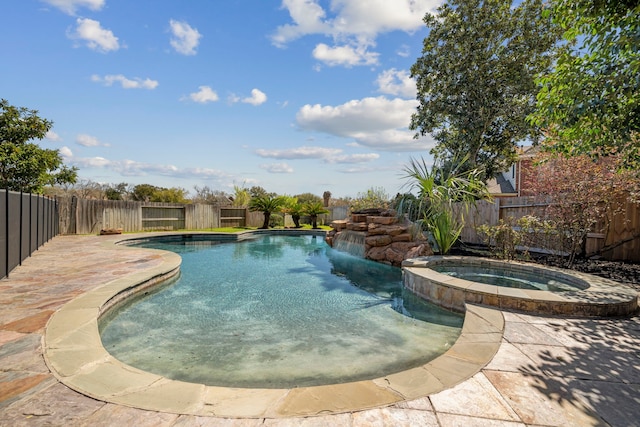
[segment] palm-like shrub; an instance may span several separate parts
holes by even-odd
[[[317,223],[317,219],[318,215],[329,213],[329,211],[324,207],[322,202],[318,202],[312,201],[313,202],[308,202],[303,205],[302,212],[310,217],[312,224],[313,229],[318,229]]]
[[[254,197],[250,200],[249,205],[249,210],[256,212],[262,212],[264,215],[264,221],[263,225],[260,229],[269,229],[269,221],[272,213],[280,211],[286,200],[284,197],[280,196],[263,195],[263,196]]]
[[[398,207],[398,213],[417,212],[418,222],[424,224],[425,228],[430,231],[437,246],[438,251],[442,254],[448,253],[458,239],[464,226],[464,217],[477,200],[484,199],[489,197],[486,185],[480,177],[480,171],[476,170],[460,173],[453,167],[446,168],[433,166],[430,170],[423,158],[421,162],[411,158],[410,165],[405,168],[406,178],[410,180],[410,187],[417,190],[418,196],[414,198],[409,197],[399,202]],[[459,164],[465,164],[463,159]]]
[[[283,206],[281,209],[282,213],[291,215],[291,217],[295,225],[295,228],[301,228],[300,219],[303,213],[303,205],[299,203],[297,197],[291,197],[285,196],[285,201]]]

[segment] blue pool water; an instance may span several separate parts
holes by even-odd
[[[463,317],[423,301],[403,290],[400,269],[355,257],[329,248],[322,237],[261,235],[252,240],[233,243],[199,242],[147,243],[143,246],[175,251],[183,258],[180,279],[150,294],[136,298],[99,319],[103,345],[115,357],[132,366],[178,380],[221,386],[261,388],[284,388],[346,382],[374,378],[419,366],[443,353],[453,344],[459,335]]]
[[[489,267],[474,265],[457,265],[445,264],[429,267],[436,271],[451,276],[474,282],[497,286],[531,290],[538,290],[555,292],[570,291],[577,291],[583,288],[562,278],[559,274],[554,275],[544,274],[542,270],[537,272],[529,272],[507,267],[493,266]]]

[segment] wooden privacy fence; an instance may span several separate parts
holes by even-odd
[[[250,212],[246,207],[222,207],[217,205],[201,204],[180,204],[147,202],[82,199],[75,197],[64,197],[58,199],[59,205],[59,228],[61,234],[96,234],[105,229],[120,229],[124,232],[185,230],[200,230],[224,227],[261,227],[264,219],[262,212]],[[327,223],[334,219],[343,219],[346,215],[341,207],[328,209],[332,212],[319,219],[319,223]],[[333,212],[342,217],[338,218],[333,216]]]
[[[246,209],[233,209],[233,215],[226,214],[227,209],[216,205],[198,204],[180,204],[149,202],[79,199],[75,197],[59,199],[60,205],[60,233],[65,234],[96,234],[105,229],[120,229],[124,232],[181,230],[197,230],[230,226],[225,220],[221,221],[222,216],[246,217]]]
[[[604,259],[635,262],[640,262],[640,206],[636,203],[627,201],[621,213],[614,216],[610,224],[608,233],[593,232],[588,234],[586,244],[586,253],[591,254],[599,253]],[[465,216],[465,226],[461,235],[461,240],[466,243],[473,244],[485,244],[484,240],[476,231],[477,227],[484,224],[489,225],[497,225],[500,219],[512,218],[516,220],[524,216],[529,215],[544,219],[546,218],[545,210],[549,204],[543,203],[536,203],[532,197],[511,197],[509,198],[495,198],[492,202],[482,201]]]
[[[58,234],[58,205],[56,200],[38,195],[0,190],[0,250],[0,278],[7,277],[12,270],[41,246]]]

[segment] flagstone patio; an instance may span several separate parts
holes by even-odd
[[[89,291],[119,280],[133,280],[161,267],[167,257],[157,251],[130,248],[113,245],[123,236],[59,236],[47,243],[0,282],[0,426],[108,426],[113,425],[162,426],[440,426],[636,426],[640,416],[640,316],[611,319],[556,318],[504,312],[504,331],[497,354],[473,376],[444,390],[411,400],[405,400],[370,409],[301,417],[224,418],[147,410],[96,400],[72,390],[60,382],[47,367],[43,354],[43,336],[48,320],[65,304]]]

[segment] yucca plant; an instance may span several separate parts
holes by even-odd
[[[477,200],[484,199],[489,197],[486,185],[480,177],[482,173],[478,170],[472,170],[468,172],[459,173],[455,167],[450,168],[434,165],[430,168],[424,160],[411,159],[410,163],[405,169],[406,177],[409,181],[410,189],[416,189],[418,194],[416,198],[408,197],[403,198],[398,205],[399,214],[413,212],[413,216],[419,220],[432,235],[438,250],[442,254],[448,253],[459,238],[464,226],[464,217]],[[462,159],[458,164],[463,165],[466,159]]]

